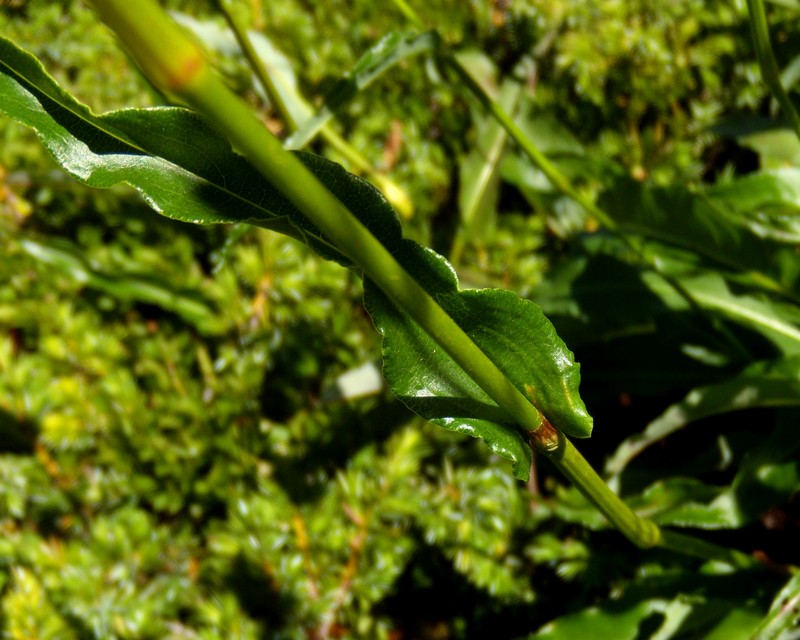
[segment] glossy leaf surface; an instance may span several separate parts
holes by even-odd
[[[419,280],[476,343],[558,428],[575,437],[587,437],[591,434],[592,420],[578,394],[580,378],[579,366],[538,306],[507,291],[493,289],[459,292],[455,274],[450,266],[440,255],[408,244],[409,250],[429,265],[426,273]],[[365,303],[384,339],[384,372],[394,393],[413,410],[432,422],[452,430],[484,437],[495,452],[514,459],[518,474],[527,463],[527,446],[521,447],[522,434],[503,426],[505,418],[502,412],[452,359],[441,351],[408,315],[397,308],[368,280],[365,284]]]
[[[156,211],[171,218],[200,224],[244,222],[283,233],[306,243],[322,256],[348,266],[349,262],[279,191],[258,173],[197,115],[184,109],[164,108],[121,110],[98,116],[76,101],[49,77],[36,59],[7,40],[0,38],[0,91],[5,99],[0,104],[0,111],[35,130],[45,146],[63,168],[75,178],[91,187],[107,188],[123,182],[133,186]],[[370,184],[345,171],[341,166],[315,155],[297,153],[310,170],[380,239],[398,236],[400,227],[392,208]]]

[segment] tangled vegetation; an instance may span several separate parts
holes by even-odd
[[[799,142],[781,119],[760,77],[745,6],[735,2],[586,2],[582,0],[473,3],[450,1],[410,7],[576,189],[566,194],[505,133],[458,74],[429,51],[407,54],[333,109],[335,115],[306,147],[377,183],[400,213],[404,235],[447,255],[465,288],[503,287],[539,304],[582,366],[581,396],[594,420],[594,435],[578,448],[638,515],[756,558],[759,570],[632,546],[540,455],[527,482],[515,480],[510,463],[475,440],[439,428],[414,415],[380,379],[381,340],[364,308],[358,272],[323,260],[308,246],[272,231],[239,224],[199,226],[157,215],[127,186],[92,191],[65,174],[11,106],[1,87],[0,187],[0,542],[0,629],[10,638],[699,638],[795,638],[800,501],[797,423],[800,395]],[[180,22],[196,33],[226,81],[283,140],[304,131],[302,123],[334,99],[346,74],[382,51],[374,45],[389,32],[415,31],[402,2],[378,9],[369,3],[241,3],[167,2]],[[5,37],[34,54],[57,82],[96,113],[164,104],[90,9],[78,2],[4,2],[0,22]],[[784,86],[792,90],[800,58],[796,9],[781,2],[768,13]],[[247,25],[258,53],[279,82],[283,105],[263,87],[230,29],[235,19]],[[600,221],[581,201],[610,216]],[[3,81],[15,81],[0,58]]]

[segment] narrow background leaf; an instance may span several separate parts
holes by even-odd
[[[302,148],[312,140],[325,124],[329,122],[337,111],[387,71],[402,61],[425,52],[434,51],[438,44],[438,36],[434,31],[421,34],[390,33],[383,37],[379,42],[360,58],[355,67],[333,87],[319,111],[301,125],[300,129],[287,139],[286,148]]]
[[[751,408],[800,405],[800,358],[794,357],[782,360],[754,364],[739,375],[717,384],[692,390],[683,400],[670,406],[657,418],[648,424],[644,430],[626,439],[607,462],[605,468],[607,474],[619,475],[633,459],[646,448],[696,421],[713,415]]]

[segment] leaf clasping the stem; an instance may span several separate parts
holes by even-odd
[[[559,433],[543,415],[418,280],[412,277],[391,251],[354,215],[292,154],[284,150],[280,142],[266,130],[247,106],[227,89],[206,63],[196,57],[203,52],[164,12],[154,0],[139,0],[135,5],[126,0],[94,0],[94,5],[103,19],[118,33],[147,75],[162,89],[173,93],[200,112],[295,206],[400,309],[411,317],[427,334],[509,418],[508,429],[529,433],[537,449],[543,452],[615,526],[639,547],[661,546],[692,555],[740,562],[744,566],[759,565],[751,558],[668,531],[662,532],[655,523],[638,517],[602,480],[566,437]],[[476,331],[483,330],[478,321]],[[463,319],[468,322],[474,313]]]
[[[560,447],[563,436],[552,426],[545,416],[540,428],[529,433],[531,441],[536,450],[546,454],[554,452]]]
[[[542,423],[542,415],[415,278],[399,263],[394,254],[292,154],[266,129],[246,104],[231,92],[211,69],[207,70],[182,86],[163,84],[160,89],[175,90],[181,100],[198,111],[231,142],[236,149],[346,256],[398,306],[410,315],[430,336],[502,410],[523,431],[536,430]],[[135,6],[126,0],[93,0],[98,13],[125,42],[130,52],[146,73],[161,64],[174,71],[182,69],[194,56],[196,46],[178,26],[154,28],[159,22],[172,22],[155,0],[140,0]],[[154,82],[170,83],[170,74],[155,73]],[[172,39],[155,40],[147,34],[152,30]],[[509,424],[508,429],[519,431]]]

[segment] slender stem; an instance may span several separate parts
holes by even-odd
[[[638,516],[613,492],[568,439],[554,429],[546,420],[542,427],[532,435],[531,440],[537,451],[546,456],[610,522],[619,531],[640,548],[658,547],[705,560],[718,560],[740,568],[755,569],[764,569],[765,565],[757,559],[741,552],[720,546],[689,535],[662,528],[653,522]]]
[[[654,522],[638,517],[606,484],[567,438],[546,421],[542,427],[530,437],[537,451],[552,461],[580,491],[611,523],[617,529],[639,548],[655,547],[659,542],[661,535],[659,528]]]
[[[680,533],[673,530],[662,529],[658,546],[662,548],[703,559],[714,559],[722,561],[735,567],[747,569],[764,569],[765,565],[754,557],[733,549],[720,546],[695,537]]]
[[[247,27],[242,22],[229,0],[218,0],[217,4],[236,39],[247,61],[270,100],[290,130],[294,132],[298,127],[298,123],[295,118],[266,68],[263,62],[257,53],[247,32]]]
[[[778,101],[785,115],[789,120],[796,134],[800,138],[800,118],[791,100],[782,85],[776,60],[771,46],[767,20],[762,0],[747,0],[750,22],[755,48],[763,79],[774,96]]]
[[[413,9],[405,0],[393,0],[396,8],[400,10],[403,15],[418,28],[424,28],[424,25],[418,15]]]
[[[453,55],[445,54],[444,59],[474,95],[504,128],[516,143],[545,175],[555,188],[575,201],[609,229],[616,229],[616,224],[609,215],[583,194],[578,191],[570,181],[538,148],[529,137],[525,134],[496,100],[491,99],[458,59]]]
[[[572,185],[571,181],[543,154],[533,142],[519,127],[497,101],[492,99],[457,58],[445,45],[441,45],[442,58],[454,71],[471,92],[502,126],[513,140],[545,175],[554,187],[576,202],[609,229],[614,230],[617,225],[611,217]],[[393,0],[395,5],[409,21],[419,28],[423,27],[423,22],[415,11],[403,0]]]
[[[651,521],[639,517],[614,493],[568,439],[557,431],[545,420],[543,426],[530,436],[536,450],[547,457],[615,527],[637,546],[644,548],[657,546],[688,555],[727,562],[736,566],[763,567],[757,560],[739,552],[721,547],[690,536],[663,529]],[[610,230],[618,230],[612,217],[574,187],[567,176],[560,172],[517,125],[497,101],[492,99],[451,52],[443,45],[441,51],[443,60],[450,66],[473,94],[504,128],[512,139],[544,174],[557,190],[574,200]],[[650,266],[678,291],[695,308],[699,308],[693,297],[674,278],[662,273],[657,264],[650,260]],[[423,27],[422,20],[404,0],[393,0],[396,7],[417,27]],[[629,247],[636,249],[626,236],[620,236]],[[760,4],[762,0],[748,0],[749,4],[756,3]]]
[[[707,311],[697,300],[695,296],[674,277],[664,271],[655,259],[641,252],[634,241],[619,229],[612,216],[575,188],[567,176],[560,172],[519,127],[497,101],[492,99],[452,53],[444,50],[444,59],[454,70],[474,95],[505,129],[513,140],[545,175],[554,187],[562,193],[576,202],[603,224],[608,229],[615,232],[624,244],[637,253],[640,261],[659,275],[699,314],[706,315]],[[735,347],[739,346],[738,340],[724,325],[718,324],[718,328]]]
[[[690,292],[673,277],[665,273],[656,260],[641,254],[628,236],[619,229],[612,216],[575,188],[567,176],[560,171],[537,147],[496,100],[492,99],[450,50],[443,43],[440,47],[440,56],[454,71],[472,93],[503,127],[512,139],[544,174],[556,189],[583,207],[586,212],[592,215],[608,229],[616,232],[622,241],[630,248],[638,252],[641,262],[660,275],[696,310],[701,313],[705,311],[696,301]],[[798,123],[800,122],[779,81],[777,69],[769,42],[763,8],[762,0],[748,0],[753,15],[758,19],[758,29],[754,24],[754,31],[757,44],[760,42],[764,51],[759,50],[759,59],[768,60],[767,66],[770,70],[768,75],[777,86],[776,91],[785,97],[784,107],[788,109]],[[419,28],[423,28],[423,22],[413,9],[403,0],[393,0],[395,5],[409,21]],[[736,341],[726,328],[720,328],[735,345]],[[800,128],[795,127],[800,133]]]
[[[514,421],[527,432],[536,431],[542,424],[542,415],[426,291],[423,287],[406,272],[393,256],[361,222],[317,180],[293,154],[283,149],[282,145],[260,122],[245,103],[231,92],[204,61],[201,50],[163,11],[153,0],[141,0],[134,4],[126,0],[95,0],[94,4],[101,17],[123,39],[147,75],[169,61],[173,68],[187,72],[182,76],[173,75],[168,88],[202,114],[225,135],[242,154],[305,215],[392,300],[415,320]],[[173,27],[161,27],[162,39],[154,40],[147,35],[154,24],[170,22]],[[174,61],[175,51],[185,52],[185,59]]]
[[[231,4],[231,0],[218,0],[218,5],[253,72],[290,132],[296,131],[300,125],[285,101],[281,92],[255,49],[244,25]],[[402,216],[407,219],[413,217],[413,204],[403,189],[387,176],[377,171],[368,159],[341,137],[329,124],[324,124],[319,133],[330,146],[342,156],[357,173],[367,174],[373,179]]]

